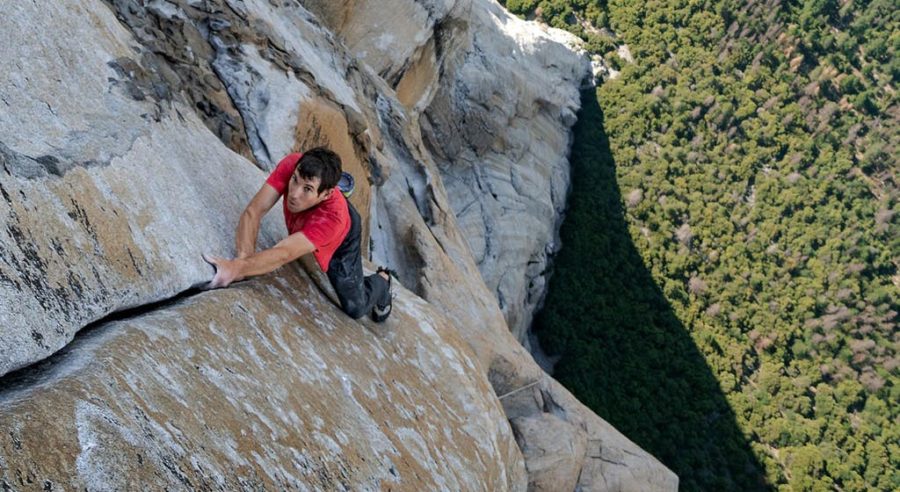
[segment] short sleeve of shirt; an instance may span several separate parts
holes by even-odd
[[[302,154],[300,153],[294,153],[286,156],[278,163],[276,167],[265,181],[270,185],[280,194],[284,194],[286,190],[291,177]]]

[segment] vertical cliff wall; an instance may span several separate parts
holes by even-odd
[[[517,339],[527,346],[527,332],[534,310],[544,296],[548,256],[558,249],[558,231],[569,182],[568,154],[570,133],[579,104],[579,87],[590,75],[590,61],[572,49],[578,41],[568,33],[517,19],[493,1],[477,0],[413,2],[397,0],[389,2],[304,2],[337,33],[354,55],[365,61],[391,86],[410,113],[435,164],[460,229],[480,271]]]
[[[182,487],[252,486],[365,489],[396,484],[399,489],[544,489],[558,483],[590,489],[672,489],[678,478],[581,405],[540,369],[510,332],[491,286],[486,285],[453,204],[422,115],[439,94],[441,77],[473,46],[472,18],[481,6],[466,2],[404,4],[412,13],[425,6],[425,28],[416,28],[408,57],[354,56],[341,41],[356,12],[379,12],[364,1],[333,11],[311,1],[308,10],[290,1],[85,1],[40,6],[20,1],[0,23],[5,42],[0,45],[0,121],[0,234],[4,235],[0,260],[0,374],[20,370],[1,379],[0,419],[14,431],[0,441],[0,480],[23,489],[41,481],[112,488],[144,483]],[[398,267],[403,286],[394,319],[378,327],[345,319],[328,300],[320,273],[291,267],[233,289],[196,295],[189,289],[207,281],[213,272],[199,257],[204,252],[231,254],[237,215],[284,152],[325,143],[338,150],[360,187],[352,198],[365,217],[373,259]],[[285,234],[276,212],[264,224],[259,246],[266,247]],[[87,326],[89,330],[62,354],[49,359]],[[122,321],[108,315],[130,308]],[[44,441],[59,452],[41,453]],[[153,304],[180,295],[174,303]]]
[[[459,224],[488,287],[492,290],[512,332],[521,343],[528,345],[526,333],[536,307],[544,296],[549,256],[558,249],[558,232],[569,183],[568,153],[574,116],[580,104],[578,88],[587,74],[587,61],[568,47],[576,41],[565,32],[543,29],[514,17],[493,2],[478,2],[473,6],[471,20],[472,43],[448,57],[434,96],[423,115],[423,136],[435,158]]]

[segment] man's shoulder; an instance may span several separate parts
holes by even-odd
[[[330,198],[326,201],[327,203],[329,213],[333,214],[338,218],[340,222],[344,222],[349,216],[348,203],[345,197],[341,193],[339,189],[335,187]]]
[[[302,154],[298,153],[292,153],[281,159],[265,181],[274,188],[277,193],[282,194],[286,191],[289,180],[297,165]]]
[[[302,152],[297,152],[288,154],[282,158],[276,166],[283,166],[290,169],[292,174],[298,164],[302,156]]]
[[[305,233],[310,240],[319,247],[336,241],[340,242],[346,234],[350,221],[348,207],[345,197],[341,196],[337,198],[331,197],[305,212],[303,220],[303,225],[299,230]],[[337,189],[333,194],[338,193]]]
[[[336,218],[340,218],[349,216],[347,201],[340,193],[339,189],[335,188],[331,196],[308,211],[310,215],[324,216]]]

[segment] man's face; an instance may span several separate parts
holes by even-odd
[[[287,207],[290,212],[297,213],[306,210],[317,205],[329,197],[333,190],[326,190],[319,195],[318,190],[321,180],[318,176],[311,179],[301,177],[297,171],[291,177],[285,198],[287,201]]]

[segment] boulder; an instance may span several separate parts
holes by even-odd
[[[539,491],[575,490],[587,446],[587,441],[585,435],[568,422],[547,412],[533,416],[510,419],[519,446],[523,453],[529,477],[528,490]]]

